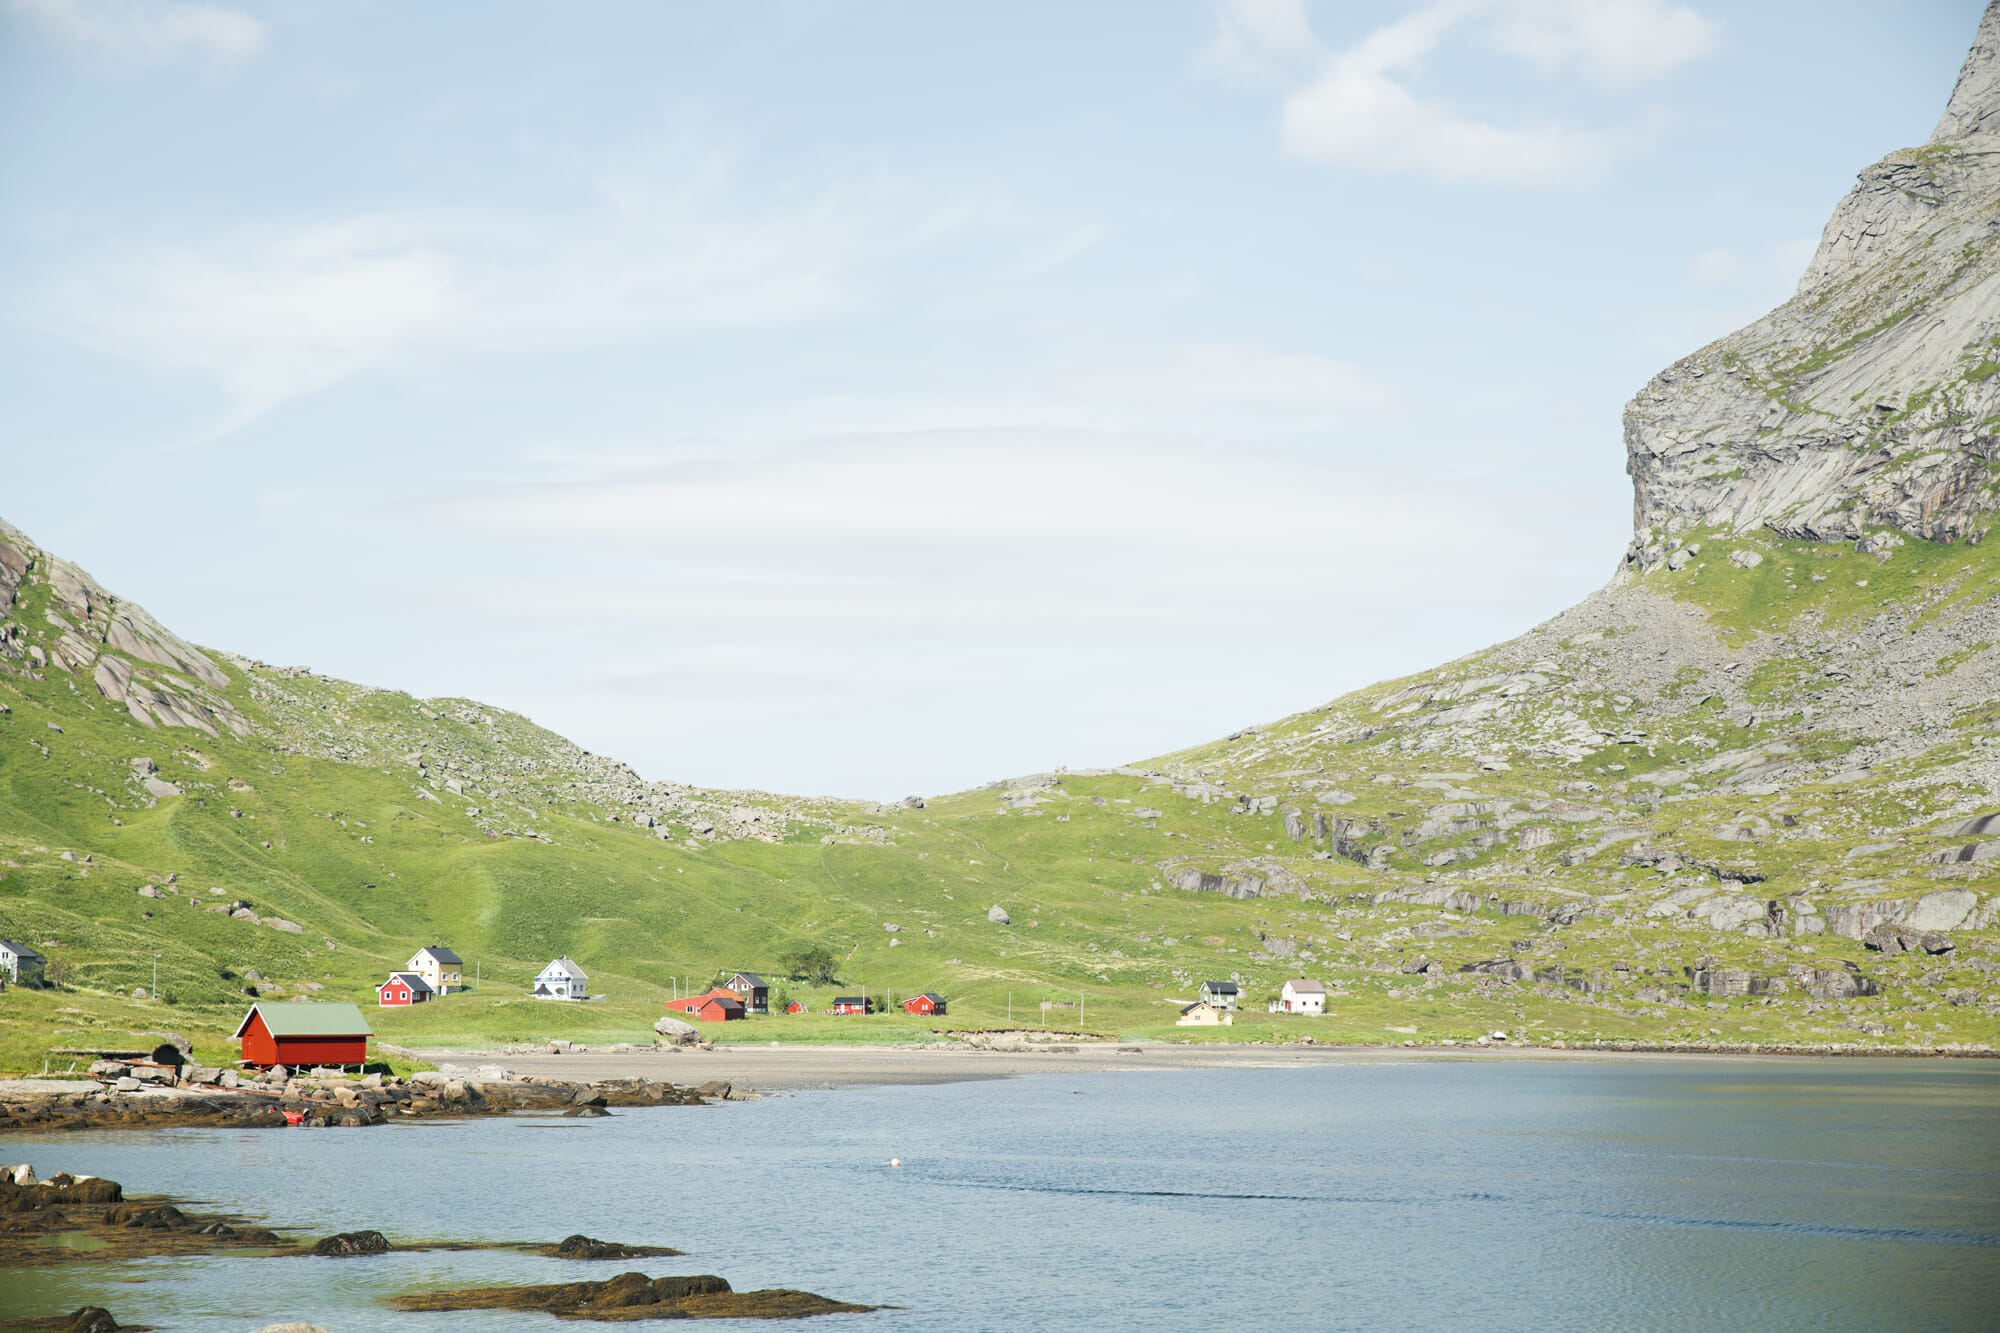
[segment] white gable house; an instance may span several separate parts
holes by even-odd
[[[0,974],[17,984],[33,988],[45,985],[44,971],[45,959],[39,952],[24,944],[0,939]]]
[[[1304,979],[1295,979],[1284,982],[1279,999],[1270,1005],[1271,1012],[1323,1015],[1325,1008],[1326,992],[1320,982]]]
[[[559,957],[551,962],[536,978],[532,995],[537,998],[583,1000],[587,998],[587,976],[574,961],[566,957]]]

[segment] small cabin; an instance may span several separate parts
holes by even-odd
[[[807,1012],[807,1007],[804,1001],[800,1000],[794,1000],[785,1006],[784,1012],[787,1014],[803,1014]]]
[[[424,1002],[434,998],[436,993],[423,976],[415,972],[391,972],[387,981],[378,986],[378,1005],[382,1007],[400,1007]]]
[[[1271,1012],[1277,1012],[1320,1015],[1324,1013],[1326,997],[1325,989],[1319,982],[1305,979],[1286,980],[1281,989],[1280,999],[1271,1004]]]
[[[668,1012],[684,1014],[704,1022],[722,1022],[740,1019],[746,1017],[746,1007],[742,997],[733,990],[717,987],[704,994],[668,1001],[665,1006]]]
[[[373,1032],[357,1004],[342,1002],[315,1003],[258,1003],[253,1005],[232,1036],[240,1042],[242,1063],[265,1068],[280,1064],[292,1067],[363,1065],[367,1060],[366,1045]]]
[[[946,1011],[946,1000],[941,996],[934,993],[927,992],[909,997],[901,1006],[906,1013],[918,1015],[944,1015]]]
[[[832,1006],[828,1012],[834,1014],[868,1014],[870,1006],[865,997],[859,996],[835,997]]]
[[[406,965],[406,969],[421,976],[435,995],[442,996],[465,988],[462,978],[462,960],[450,949],[441,945],[431,945],[419,950]]]
[[[0,973],[14,984],[35,988],[45,986],[45,957],[27,945],[8,940],[0,940]]]
[[[1212,1026],[1233,1024],[1233,1014],[1205,1000],[1199,1000],[1182,1008],[1176,1022],[1176,1026]]]
[[[1238,1007],[1240,996],[1239,986],[1235,983],[1227,981],[1204,981],[1200,988],[1200,1000],[1219,1009],[1233,1010]]]
[[[724,984],[724,988],[734,993],[739,997],[747,1012],[753,1014],[769,1014],[769,986],[757,973],[737,972]]]
[[[536,998],[568,1000],[587,1000],[587,976],[574,961],[566,957],[559,957],[551,962],[536,978],[532,995]]]

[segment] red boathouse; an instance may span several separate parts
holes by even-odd
[[[286,1003],[255,1003],[233,1035],[240,1042],[243,1063],[267,1068],[278,1063],[293,1067],[320,1065],[361,1065],[367,1061],[366,1046],[372,1031],[358,1006],[352,1003]]]
[[[946,1001],[943,997],[934,993],[925,992],[910,997],[903,1002],[902,1006],[906,1013],[917,1015],[944,1015],[946,1011]]]
[[[705,994],[668,1001],[666,1007],[669,1012],[685,1014],[704,1022],[721,1022],[744,1018],[746,1010],[743,998],[735,991],[717,986]]]

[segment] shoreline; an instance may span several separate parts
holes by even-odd
[[[1064,1042],[1047,1044],[900,1046],[785,1044],[637,1048],[623,1051],[573,1047],[559,1054],[547,1050],[419,1048],[410,1053],[451,1073],[461,1066],[502,1064],[515,1074],[588,1083],[627,1078],[700,1085],[727,1083],[742,1094],[874,1086],[918,1086],[1058,1073],[1163,1072],[1196,1069],[1266,1069],[1419,1060],[1563,1061],[1744,1059],[1795,1060],[1848,1058],[1993,1059],[1992,1050],[1946,1049],[1655,1046],[1625,1043],[1578,1047],[1511,1043],[1438,1047],[1229,1043],[1163,1044]]]

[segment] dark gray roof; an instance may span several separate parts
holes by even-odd
[[[748,982],[751,986],[767,988],[767,983],[757,974],[745,971],[739,971],[733,975],[732,980],[740,978]]]
[[[407,971],[395,971],[390,974],[389,981],[400,979],[414,991],[428,991],[432,989],[420,974]],[[388,985],[387,981],[382,985]]]
[[[0,939],[0,945],[21,959],[43,959],[39,952],[28,946],[9,940]]]
[[[418,954],[428,953],[439,962],[454,965],[462,965],[462,959],[449,948],[439,945],[432,945],[420,950]]]
[[[1202,988],[1212,993],[1229,994],[1239,993],[1239,989],[1236,983],[1230,982],[1207,981],[1203,983]]]
[[[856,1004],[861,1004],[865,1003],[864,997],[856,995],[857,996],[836,996],[833,1003],[837,1005]]]

